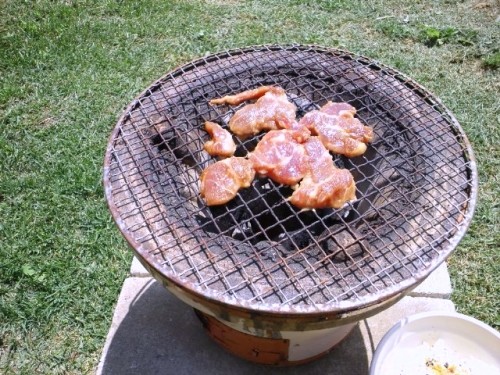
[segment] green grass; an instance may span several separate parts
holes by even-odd
[[[483,67],[487,69],[497,70],[500,66],[500,52],[496,52],[492,54],[483,58]]]
[[[174,67],[210,52],[264,43],[298,43],[340,47],[368,56],[400,70],[433,91],[456,116],[470,139],[478,161],[480,182],[478,203],[472,226],[449,261],[454,291],[452,298],[460,312],[472,315],[499,328],[500,274],[499,185],[500,155],[498,54],[499,50],[499,31],[493,0],[475,8],[473,1],[356,0],[288,1],[169,1],[159,0],[137,1],[41,1],[4,0],[0,4],[2,15],[0,20],[0,372],[8,374],[92,373],[97,363],[121,285],[127,273],[132,254],[110,218],[101,183],[103,158],[108,137],[123,108],[150,83]]]

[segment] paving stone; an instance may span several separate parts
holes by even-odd
[[[446,262],[443,262],[440,266],[435,269],[422,283],[411,291],[408,295],[416,297],[425,297],[442,298],[449,299],[451,295],[452,291],[452,287],[450,277],[448,271]]]
[[[152,276],[150,274],[138,259],[138,258],[134,256],[131,264],[130,271],[130,275],[133,277],[148,277]]]
[[[453,311],[455,307],[451,301],[437,298],[415,297],[406,297],[390,308],[372,317],[362,321],[344,341],[327,355],[311,363],[293,367],[279,368],[264,366],[242,360],[225,351],[206,334],[192,308],[174,296],[151,277],[131,277],[125,280],[115,311],[111,326],[97,371],[97,375],[158,374],[209,374],[267,375],[273,374],[299,375],[318,374],[335,374],[340,375],[367,374],[374,349],[387,330],[400,319],[411,314],[424,311],[438,310]]]

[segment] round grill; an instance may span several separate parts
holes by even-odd
[[[343,51],[312,46],[261,46],[219,53],[191,62],[169,73],[153,84],[131,103],[117,123],[110,139],[105,159],[104,182],[108,204],[118,226],[138,256],[162,282],[181,288],[192,295],[220,304],[269,313],[308,314],[327,311],[337,313],[361,309],[401,293],[420,282],[452,252],[464,234],[471,220],[476,201],[477,187],[476,166],[470,145],[457,121],[435,96],[400,73],[374,61]],[[279,85],[285,89],[289,98],[298,108],[298,118],[308,111],[320,108],[327,100],[348,102],[357,108],[357,118],[374,129],[375,138],[364,155],[354,158],[335,157],[336,166],[350,169],[356,181],[358,199],[342,209],[299,211],[286,200],[293,190],[266,179],[256,179],[250,188],[241,190],[234,200],[223,206],[207,207],[199,196],[199,175],[206,166],[216,161],[202,149],[208,137],[202,126],[206,120],[225,125],[239,107],[208,105],[210,99],[258,87],[263,85]],[[244,156],[255,147],[260,136],[237,142],[237,156]]]

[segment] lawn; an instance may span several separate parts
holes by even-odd
[[[124,107],[153,81],[174,67],[209,53],[251,45],[273,43],[285,44],[298,43],[342,48],[377,60],[403,72],[436,94],[458,119],[472,144],[479,166],[479,200],[471,227],[448,262],[454,290],[452,298],[460,312],[474,316],[495,327],[500,328],[500,229],[500,181],[498,175],[500,168],[500,80],[499,1],[406,0],[238,1],[103,0],[99,1],[43,0],[36,1],[2,0],[0,4],[0,221],[0,372],[7,374],[71,374],[92,373],[97,364],[121,286],[127,274],[132,255],[112,220],[105,202],[102,184],[102,165],[108,137]]]

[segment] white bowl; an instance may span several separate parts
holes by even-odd
[[[472,375],[481,374],[500,375],[500,333],[486,324],[474,318],[457,313],[433,312],[415,314],[401,320],[386,333],[378,345],[373,357],[370,369],[370,375],[395,375],[448,374],[448,373]]]

